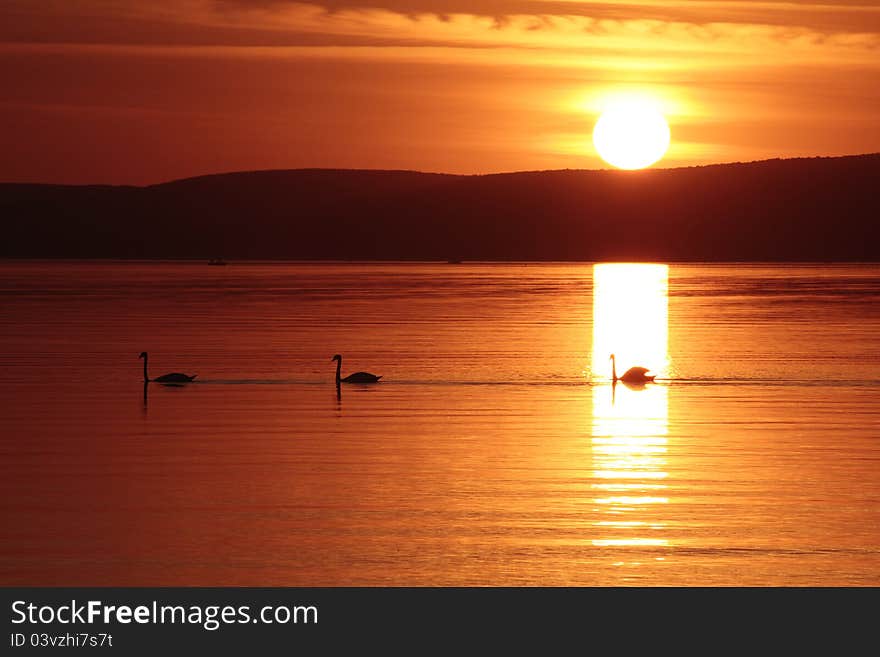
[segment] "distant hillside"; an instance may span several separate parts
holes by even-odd
[[[796,159],[634,172],[570,170],[465,176],[396,171],[338,170],[297,170],[235,173],[200,177],[145,187],[0,184],[0,212],[3,234],[0,257],[73,257],[278,259],[561,260],[832,260],[875,261],[880,259],[880,154],[848,157]]]

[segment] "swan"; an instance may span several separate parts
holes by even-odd
[[[180,373],[168,373],[153,379],[148,379],[147,368],[148,356],[147,352],[141,352],[139,356],[144,362],[144,383],[152,381],[162,383],[184,383],[193,381],[197,375],[188,375]]]
[[[637,366],[629,368],[622,376],[618,377],[616,371],[616,359],[614,354],[610,354],[610,359],[612,362],[613,382],[621,381],[625,383],[646,383],[654,381],[656,375],[647,375],[648,369],[643,367]]]
[[[376,383],[383,377],[365,372],[357,372],[349,375],[344,378],[341,378],[341,370],[342,356],[337,354],[332,357],[331,361],[337,361],[336,376],[336,381],[337,387],[341,382],[352,383]]]

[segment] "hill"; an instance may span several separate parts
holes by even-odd
[[[313,169],[232,173],[186,179],[145,187],[0,184],[0,214],[5,238],[0,243],[0,257],[226,258],[231,259],[533,260],[878,261],[880,202],[880,154],[858,156],[778,160],[632,172],[567,170],[467,176],[395,171]]]

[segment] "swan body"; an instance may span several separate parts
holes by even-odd
[[[143,371],[144,375],[144,382],[146,383],[151,381],[161,383],[185,383],[193,381],[197,375],[189,375],[175,372],[162,375],[153,379],[148,378],[147,370],[148,356],[147,352],[142,352],[139,356],[144,362],[144,367]]]
[[[181,373],[169,373],[153,379],[151,381],[162,383],[181,383],[194,381],[197,375],[188,375]]]
[[[625,383],[643,383],[654,382],[655,375],[648,375],[649,369],[644,367],[636,366],[629,368],[622,376],[618,377],[616,371],[616,362],[615,355],[611,353],[610,358],[612,362],[613,382],[621,381]]]
[[[341,382],[350,383],[376,383],[383,377],[380,375],[376,375],[366,372],[357,372],[349,375],[343,378],[341,376],[341,370],[342,356],[338,354],[331,359],[337,362],[336,375],[336,381],[337,387]]]

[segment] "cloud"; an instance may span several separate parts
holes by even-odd
[[[652,19],[675,22],[708,23],[717,22],[801,26],[826,31],[880,31],[880,7],[868,0],[799,0],[777,1],[751,0],[682,0],[675,2],[668,0],[315,0],[311,3],[330,13],[338,13],[346,11],[382,9],[406,15],[435,14],[439,15],[470,14],[493,17],[502,23],[508,15],[575,15],[619,20]],[[296,3],[291,0],[215,0],[213,6],[218,11],[238,12],[250,8],[280,12],[286,7]]]
[[[131,44],[130,52],[206,56],[224,56],[413,58],[429,60],[535,66],[637,68],[656,69],[778,65],[834,65],[872,67],[880,64],[880,33],[867,31],[832,31],[799,26],[733,22],[689,22],[643,18],[612,19],[570,14],[544,14],[416,13],[376,7],[329,7],[281,0],[243,3],[236,0],[160,0],[147,4],[124,5],[113,10],[118,19],[162,25],[179,36],[186,25],[239,35],[232,43],[197,44],[187,53],[187,41],[159,38],[160,43]],[[699,7],[721,5],[818,7],[808,3],[699,2],[689,3]],[[554,6],[610,4],[594,2],[554,2]],[[94,40],[83,45],[90,48],[105,41]],[[649,0],[647,6],[668,4]],[[538,9],[547,3],[532,2]]]

